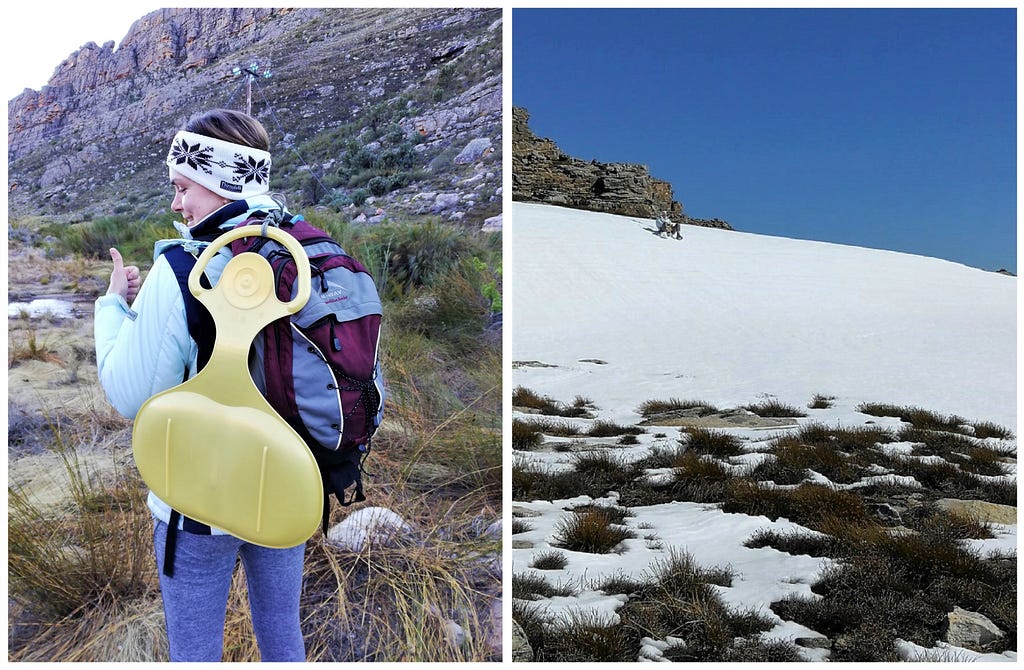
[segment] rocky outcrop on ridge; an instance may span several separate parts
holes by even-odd
[[[671,183],[650,176],[647,166],[639,164],[603,163],[594,160],[586,161],[566,155],[551,139],[538,138],[528,127],[529,112],[523,108],[513,107],[512,163],[513,200],[535,202],[641,218],[654,218],[667,211],[672,221],[715,228],[732,229],[728,223],[719,219],[698,219],[687,216],[681,203],[675,200]]]
[[[250,63],[269,64],[273,75],[251,86],[251,111],[269,130],[275,165],[271,185],[287,194],[291,204],[305,206],[345,200],[366,183],[375,165],[338,177],[348,138],[353,138],[376,157],[390,150],[396,127],[415,140],[416,159],[405,168],[409,181],[380,195],[366,210],[370,217],[380,208],[478,224],[501,213],[502,37],[500,9],[382,9],[368,8],[175,8],[155,10],[136,21],[119,44],[88,42],[57,66],[48,84],[38,91],[27,89],[9,102],[9,199],[11,216],[45,215],[73,221],[116,213],[143,217],[151,211],[166,211],[169,198],[162,159],[174,130],[195,113],[214,107],[247,108],[246,78],[233,71]],[[431,200],[413,195],[435,193]]]

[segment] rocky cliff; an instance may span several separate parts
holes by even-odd
[[[501,9],[174,8],[158,10],[138,19],[119,45],[87,43],[61,63],[41,91],[27,90],[9,102],[9,199],[11,216],[42,214],[77,220],[115,212],[142,216],[166,209],[170,196],[162,160],[174,131],[192,114],[213,107],[250,108],[270,132],[275,163],[271,186],[288,194],[293,205],[346,207],[355,219],[369,200],[372,207],[478,223],[501,212]],[[257,79],[232,72],[255,61],[270,65],[271,77]]]
[[[666,211],[674,221],[695,225],[732,229],[727,222],[716,219],[696,219],[686,215],[680,202],[675,200],[671,183],[650,176],[647,166],[637,164],[603,163],[594,160],[586,161],[569,156],[562,152],[552,140],[535,136],[528,126],[529,112],[523,108],[513,107],[512,162],[513,200],[536,202],[642,218],[653,218]]]

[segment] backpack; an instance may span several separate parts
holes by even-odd
[[[301,217],[276,211],[257,213],[235,227],[276,225],[300,241],[309,258],[312,285],[308,302],[299,312],[266,325],[254,344],[261,366],[262,380],[257,381],[270,405],[307,443],[319,467],[324,490],[323,529],[326,534],[332,492],[342,506],[366,500],[362,486],[363,463],[371,448],[371,439],[383,418],[385,394],[383,374],[378,354],[382,306],[373,278],[362,264],[348,255],[336,241]],[[209,360],[215,338],[212,318],[187,287],[188,277],[197,259],[179,244],[165,252],[184,296],[189,331],[199,348],[197,364],[200,369]],[[258,234],[233,241],[230,245],[232,255],[253,251],[266,259],[274,270],[278,300],[292,300],[297,272],[293,259],[281,244]],[[354,492],[346,499],[346,490],[354,485]],[[201,282],[204,287],[210,285],[204,274]]]

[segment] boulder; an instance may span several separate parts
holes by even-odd
[[[952,646],[967,648],[976,651],[984,651],[987,645],[1005,636],[1004,632],[999,629],[992,621],[980,613],[968,611],[956,606],[947,616],[947,629],[944,640]]]
[[[414,530],[402,517],[387,508],[379,507],[369,507],[354,511],[342,521],[331,528],[327,534],[327,541],[340,548],[358,553],[369,546],[389,546],[398,538],[412,534]]]
[[[511,653],[513,662],[532,662],[534,659],[534,652],[525,633],[519,623],[513,620],[512,625],[512,645]]]

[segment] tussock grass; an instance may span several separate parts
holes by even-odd
[[[524,407],[537,410],[542,414],[574,418],[591,418],[594,406],[591,400],[582,396],[576,396],[572,404],[566,405],[547,396],[542,396],[531,390],[522,386],[517,386],[513,392],[512,400],[513,406]]]
[[[608,594],[624,594],[628,595],[639,591],[647,582],[642,579],[620,573],[596,581],[592,586],[593,589],[602,591]]]
[[[543,658],[544,662],[619,662],[635,660],[638,639],[623,627],[613,622],[607,615],[591,612],[573,610],[554,622],[550,622],[544,635]]]
[[[636,426],[626,426],[605,420],[596,420],[585,434],[592,437],[613,437],[623,435],[638,435],[646,432],[643,428]]]
[[[729,481],[722,509],[727,512],[736,512],[757,516],[765,516],[773,520],[784,517],[813,529],[817,529],[837,518],[852,526],[861,525],[872,522],[872,517],[861,498],[854,493],[814,483],[804,483],[793,489],[787,490],[764,487],[749,479],[739,478]]]
[[[568,561],[566,557],[562,552],[554,551],[548,551],[536,555],[531,565],[534,569],[549,570],[559,570],[565,568]]]
[[[666,490],[674,500],[700,502],[719,502],[725,494],[726,484],[734,476],[729,468],[714,458],[702,456],[692,452],[684,452],[673,463],[673,470],[674,481]]]
[[[805,444],[814,446],[821,445],[830,446],[842,452],[853,453],[877,449],[877,445],[894,442],[898,439],[894,433],[886,428],[874,426],[856,426],[852,427],[828,426],[818,423],[809,423],[801,426],[795,434],[798,439]]]
[[[882,417],[897,417],[919,429],[958,432],[961,426],[965,424],[966,420],[958,416],[946,416],[936,412],[913,406],[900,406],[883,403],[863,403],[856,408],[861,413]]]
[[[704,401],[696,400],[682,400],[675,398],[671,398],[667,400],[652,399],[644,402],[638,407],[636,411],[646,418],[659,414],[674,411],[699,409],[698,416],[706,416],[712,414],[718,413],[719,409],[713,405]]]
[[[822,394],[815,394],[807,407],[811,409],[827,409],[832,407],[834,403],[835,397]]]
[[[575,452],[571,457],[571,465],[577,473],[594,473],[614,477],[630,469],[628,461],[621,456],[613,452],[605,450]]]
[[[673,548],[666,557],[652,564],[644,574],[645,582],[619,611],[623,625],[637,636],[647,636],[663,639],[669,636],[681,638],[686,644],[670,648],[664,654],[667,659],[675,661],[718,660],[727,655],[732,648],[745,638],[771,628],[773,624],[762,615],[750,611],[734,612],[727,609],[711,584],[731,585],[732,574],[728,570],[702,568],[685,552]]]
[[[550,598],[556,596],[572,596],[575,592],[571,586],[563,585],[554,585],[542,576],[531,573],[513,574],[512,581],[512,597],[521,600],[535,600],[539,598]]]
[[[688,450],[699,454],[725,458],[743,453],[742,442],[738,437],[725,432],[699,427],[688,427],[683,430],[686,435],[684,444]]]
[[[804,480],[812,470],[821,474],[838,483],[852,483],[859,480],[869,463],[860,455],[850,455],[842,453],[833,442],[819,442],[808,445],[796,435],[787,435],[774,439],[771,444],[773,450],[774,458],[763,462],[753,469],[750,475],[753,479],[773,481],[778,484],[797,484]]]
[[[40,341],[35,327],[30,324],[24,329],[24,341],[11,341],[8,351],[9,368],[14,367],[23,361],[39,361],[61,365],[63,361],[57,352],[45,342]]]
[[[512,534],[518,534],[528,532],[534,529],[530,523],[518,518],[513,518],[511,525],[511,530]]]
[[[581,514],[596,513],[602,515],[611,523],[623,525],[626,519],[636,515],[629,509],[612,505],[590,503],[572,507],[570,511],[576,514]]]
[[[597,507],[581,512],[572,512],[560,520],[555,526],[553,536],[553,545],[570,550],[594,554],[611,553],[623,540],[636,537],[635,533],[615,522],[616,513]]]
[[[1017,497],[1015,482],[995,481],[982,479],[962,469],[955,464],[946,461],[934,462],[923,462],[914,458],[895,459],[893,469],[897,474],[913,476],[932,496],[958,498],[968,500],[983,500],[999,504],[1016,506]]]
[[[1014,439],[1015,435],[1010,429],[988,421],[979,421],[972,424],[974,431],[974,436],[980,439],[996,438],[1004,440]]]
[[[1011,439],[1015,436],[1011,430],[989,421],[969,421],[957,415],[947,415],[913,406],[902,406],[880,403],[863,403],[857,407],[857,411],[870,415],[896,417],[920,430],[970,434],[980,439],[992,438]]]
[[[512,426],[512,448],[522,451],[529,451],[539,446],[543,439],[542,431],[535,425],[518,419],[513,419]]]
[[[775,398],[771,398],[758,403],[743,406],[743,408],[761,417],[769,417],[786,418],[803,417],[807,416],[805,412],[793,406],[783,403]]]

